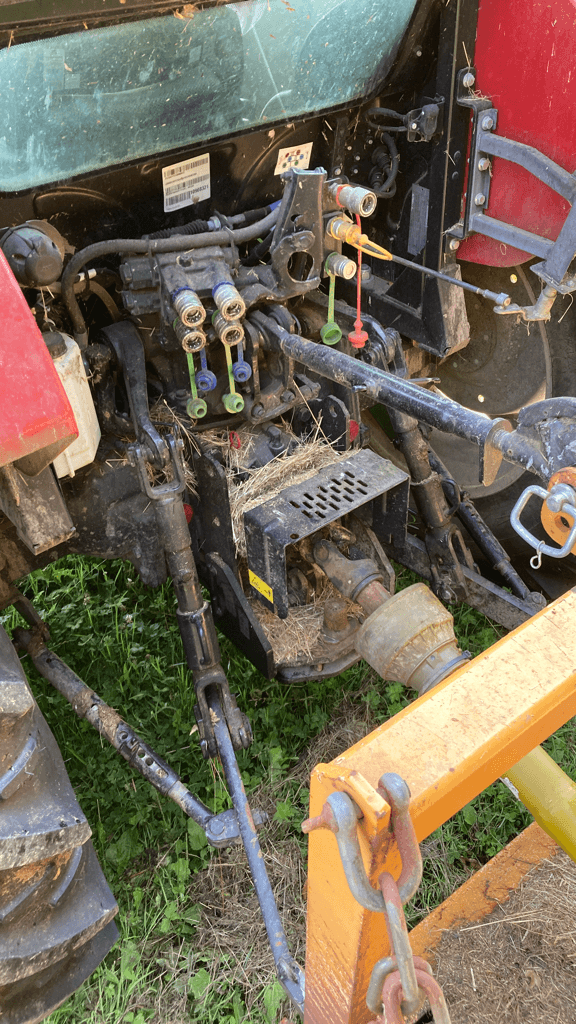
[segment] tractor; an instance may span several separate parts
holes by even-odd
[[[25,650],[42,673],[142,776],[200,825],[213,847],[244,841],[281,982],[299,1012],[305,1012],[303,973],[290,954],[264,867],[235,755],[252,743],[250,722],[232,693],[221,663],[217,627],[269,679],[305,684],[340,673],[363,657],[384,679],[401,681],[423,699],[467,673],[470,655],[459,648],[446,605],[466,602],[509,630],[518,629],[573,587],[576,549],[576,339],[572,294],[576,289],[575,97],[570,58],[576,45],[574,0],[522,4],[519,0],[205,0],[183,5],[157,0],[1,0],[0,13],[0,612],[14,605],[27,623],[10,637],[0,625],[0,1017],[8,1024],[31,1024],[44,1018],[89,976],[117,939],[114,903],[53,736],[25,679],[17,650]],[[46,625],[17,585],[28,574],[70,553],[127,560],[150,588],[172,579],[202,754],[222,761],[235,810],[213,814],[184,784],[165,759],[49,649]],[[394,594],[395,563],[426,581]],[[389,778],[379,796],[398,814],[403,795]],[[306,634],[281,641],[298,616]],[[323,824],[342,820],[343,810],[334,804]]]

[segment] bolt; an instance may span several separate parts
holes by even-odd
[[[221,835],[225,828],[224,822],[215,817],[210,820],[210,831],[215,835]]]
[[[358,173],[358,168],[354,167],[352,170],[352,175],[357,175]]]
[[[362,264],[361,273],[361,278],[362,282],[369,281],[372,277],[372,268],[366,264]]]
[[[490,166],[490,160],[486,157],[482,157],[478,163],[478,169],[481,171],[485,171],[489,170]]]
[[[450,240],[449,244],[449,248],[451,251],[455,251],[459,248],[460,244],[460,240],[454,238]]]
[[[334,832],[338,832],[338,826],[335,820],[333,812],[330,805],[327,801],[323,807],[321,814],[315,817],[307,819],[303,822],[301,828],[305,834],[317,829],[328,829]]]
[[[256,419],[261,418],[264,414],[264,406],[258,403],[253,406],[252,411],[252,417]]]
[[[494,126],[494,121],[492,117],[488,115],[483,118],[481,124],[481,128],[486,131],[491,130]]]
[[[475,196],[474,201],[475,205],[477,206],[481,206],[485,204],[486,202],[486,198],[484,194],[480,193]]]
[[[411,130],[415,131],[418,129],[418,125],[417,122],[412,122],[410,125]]]
[[[356,154],[354,157],[355,162],[359,162],[361,158],[360,159],[360,155]]]
[[[472,72],[468,72],[463,76],[462,83],[464,87],[470,89],[474,86],[475,82],[475,76]]]
[[[287,390],[282,393],[281,398],[282,403],[291,403],[294,399],[294,394],[289,390]]]
[[[333,168],[333,176],[337,177],[338,175],[339,177],[342,172],[342,170],[341,166],[337,166]]]

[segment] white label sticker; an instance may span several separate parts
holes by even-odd
[[[274,174],[279,175],[292,168],[303,170],[307,169],[310,163],[312,148],[312,143],[308,143],[303,145],[290,147],[279,150],[277,162]]]
[[[171,212],[209,198],[211,194],[210,185],[210,156],[208,153],[193,159],[163,168],[162,172],[164,199],[164,212]]]

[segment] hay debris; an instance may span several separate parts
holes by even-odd
[[[290,607],[287,618],[281,619],[271,611],[265,608],[257,598],[250,598],[252,610],[259,621],[273,649],[276,666],[315,662],[324,660],[326,653],[321,639],[324,605],[329,598],[342,599],[342,595],[325,576],[316,586],[314,599],[309,604]],[[347,600],[348,617],[353,616],[362,621],[365,616],[361,607]]]
[[[313,477],[322,469],[349,457],[350,453],[336,451],[325,439],[318,437],[299,443],[294,449],[279,456],[264,466],[255,470],[248,470],[249,478],[239,483],[234,481],[235,469],[230,466],[228,471],[230,502],[233,533],[238,556],[245,557],[246,551],[243,518],[244,514],[264,501],[268,501],[275,497],[286,487],[300,484]]]
[[[452,1018],[460,1024],[539,1024],[574,1024],[576,1017],[576,932],[574,925],[574,912],[576,905],[576,866],[566,854],[560,853],[529,873],[516,893],[482,922],[447,932],[435,952],[437,959],[436,977],[442,986]]]

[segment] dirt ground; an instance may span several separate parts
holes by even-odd
[[[436,951],[437,960],[435,974],[443,989],[453,1024],[576,1024],[576,864],[562,852],[532,870],[512,897],[481,922],[446,932]]]

